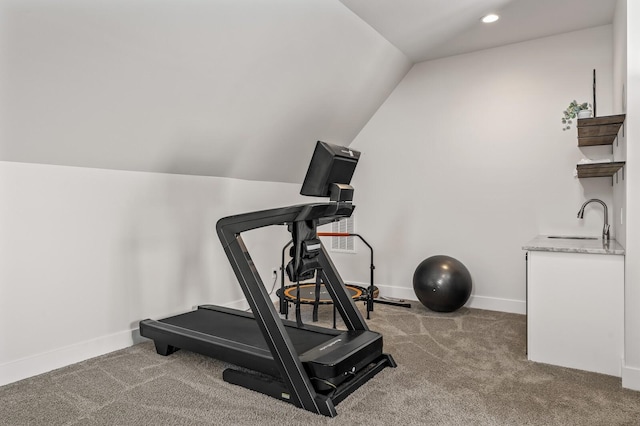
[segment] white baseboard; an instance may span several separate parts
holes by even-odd
[[[215,305],[238,310],[244,311],[249,309],[249,305],[246,299],[242,298],[244,299],[240,299],[222,304],[215,304]],[[197,305],[193,306],[194,311],[196,308],[197,310],[197,306],[202,305],[206,305],[209,303],[204,303]],[[275,296],[272,296],[272,300],[278,300],[277,296],[273,295]]]
[[[0,386],[8,384],[47,372],[131,346],[142,341],[137,329],[128,330],[67,346],[13,361],[0,365]]]
[[[419,303],[413,289],[409,289],[401,287],[391,286],[387,285],[375,284],[379,291],[379,297],[389,297],[389,298],[405,300],[417,303]],[[371,283],[360,283],[354,282],[352,283],[367,288]]]
[[[496,311],[526,315],[526,302],[524,301],[508,299],[472,295],[465,306],[472,308],[478,309]]]
[[[524,301],[500,298],[472,295],[464,306],[477,309],[520,314],[526,314],[526,302]],[[412,288],[392,286],[376,284],[380,292],[380,296],[414,301],[418,304],[417,297]],[[366,287],[370,284],[364,283],[353,282],[354,284]]]
[[[640,368],[626,366],[623,359],[622,366],[622,387],[628,389],[640,391]]]

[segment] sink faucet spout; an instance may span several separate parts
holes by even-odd
[[[594,202],[598,203],[602,205],[604,209],[604,222],[602,234],[603,241],[608,241],[610,238],[610,226],[608,223],[608,209],[606,204],[602,200],[596,199],[590,199],[583,204],[579,210],[577,216],[579,219],[583,219],[584,213],[585,208],[589,203]]]

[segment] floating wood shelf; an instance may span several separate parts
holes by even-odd
[[[618,115],[580,119],[577,120],[578,139],[578,146],[611,145],[616,138],[620,129],[625,119],[625,114]]]
[[[577,165],[578,178],[603,177],[612,177],[618,170],[624,166],[625,162],[609,162],[607,163],[581,164]]]
[[[602,145],[612,145],[616,138],[625,119],[625,114],[592,118],[580,119],[577,120],[578,140],[578,147]],[[605,177],[613,177],[625,164],[625,162],[610,162],[606,163],[577,164],[577,171],[578,178]]]

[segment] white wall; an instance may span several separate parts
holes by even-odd
[[[636,1],[618,2],[618,7],[626,7],[626,108],[627,164],[625,169],[626,177],[626,207],[627,233],[625,267],[625,356],[622,381],[624,387],[640,390],[640,308],[640,241],[640,95],[640,29],[637,24],[640,20],[640,4]]]
[[[626,18],[626,1],[619,0],[616,6],[613,25],[613,114],[622,114],[626,112],[627,64],[626,41],[627,37]],[[613,200],[614,206],[612,219],[617,230],[617,240],[625,247],[627,234],[626,229],[626,202],[627,180],[621,178],[626,177],[626,168],[618,172],[617,176],[619,184],[614,186]],[[625,122],[619,133],[613,148],[616,161],[626,161],[627,123]]]
[[[445,254],[461,260],[471,272],[474,283],[472,306],[519,312],[525,309],[525,266],[522,245],[538,234],[580,234],[600,236],[604,211],[598,205],[590,205],[582,222],[575,217],[579,208],[587,198],[602,198],[610,207],[612,202],[611,179],[603,178],[578,180],[572,176],[576,163],[585,155],[608,154],[596,148],[591,151],[577,148],[576,130],[562,132],[561,114],[571,100],[591,101],[592,69],[598,72],[598,115],[612,113],[612,26],[594,28],[415,65],[351,145],[364,152],[354,178],[357,230],[370,240],[376,251],[377,282],[388,289],[390,296],[412,297],[412,274],[420,261],[432,255]],[[365,249],[356,257],[344,255],[339,261],[347,279],[362,282],[369,281]]]
[[[0,314],[0,385],[130,345],[134,340],[139,319],[158,318],[190,309],[196,304],[211,303],[244,307],[244,298],[215,232],[216,221],[223,216],[301,202],[299,186],[294,184],[245,181],[236,179],[104,170],[7,162],[0,162]],[[270,288],[271,268],[280,264],[280,249],[290,236],[283,227],[247,232],[245,241],[260,272]]]

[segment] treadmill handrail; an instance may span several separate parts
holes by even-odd
[[[317,224],[351,216],[355,206],[349,202],[330,202],[297,205],[241,214],[222,218],[216,223],[216,229],[224,250],[277,366],[283,381],[291,393],[291,398],[298,405],[313,412],[332,414],[336,412],[331,400],[321,395],[317,394],[288,335],[244,242],[241,235],[242,232],[267,226],[287,224],[299,221],[313,221]],[[343,282],[321,243],[321,249],[318,258],[323,269],[322,273],[328,290],[348,329],[353,330],[370,330],[344,286]]]
[[[353,204],[344,202],[329,202],[327,203],[313,203],[296,205],[251,212],[235,215],[225,217],[218,220],[216,227],[218,234],[222,239],[222,231],[229,235],[234,235],[250,230],[273,225],[282,225],[304,220],[317,220],[322,223],[328,223],[346,217],[350,217],[356,207]],[[223,239],[223,246],[225,247],[231,242]]]

